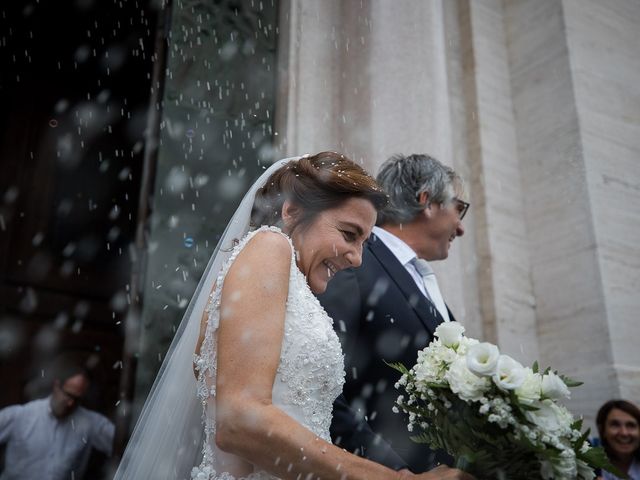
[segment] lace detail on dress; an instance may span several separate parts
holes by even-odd
[[[272,395],[273,404],[320,437],[330,442],[329,428],[331,423],[333,402],[340,393],[344,382],[344,364],[340,344],[332,326],[332,322],[311,291],[302,272],[297,268],[294,249],[290,239],[278,227],[262,227],[247,234],[235,247],[230,257],[221,270],[206,308],[208,315],[204,338],[199,354],[194,355],[194,363],[198,373],[197,394],[203,405],[203,425],[205,437],[202,453],[203,459],[199,467],[194,468],[191,475],[195,480],[237,480],[229,472],[216,472],[215,419],[215,390],[217,361],[216,346],[220,309],[220,297],[225,277],[240,252],[257,232],[269,230],[283,235],[289,241],[292,251],[288,294],[280,359],[276,374]],[[276,478],[264,471],[253,471],[246,480],[259,480]]]
[[[330,442],[329,429],[332,418],[333,401],[341,393],[344,381],[344,365],[341,347],[333,328],[331,319],[310,290],[303,274],[297,267],[292,272],[285,324],[284,337],[277,379],[284,388],[282,398],[287,404],[299,407],[303,414],[301,423],[326,441]]]

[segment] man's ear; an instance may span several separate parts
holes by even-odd
[[[298,219],[299,213],[299,207],[298,207],[288,200],[283,203],[282,210],[282,215],[281,213],[283,223],[285,227],[290,227],[295,224]]]
[[[429,196],[428,192],[422,192],[418,194],[418,201],[423,207],[423,214],[428,217],[432,216],[431,215],[431,205]]]

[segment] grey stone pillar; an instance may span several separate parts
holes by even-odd
[[[281,16],[281,31],[288,34],[280,49],[281,71],[286,71],[286,89],[280,90],[277,104],[283,108],[277,122],[282,149],[290,154],[330,147],[345,152],[374,172],[383,161],[394,153],[429,153],[457,169],[467,179],[473,208],[465,221],[468,234],[455,242],[448,261],[435,265],[444,295],[459,320],[466,324],[471,335],[492,340],[525,361],[538,357],[535,321],[519,171],[501,2],[483,2],[477,6],[468,2],[416,1],[321,2],[291,0]]]
[[[573,409],[591,419],[600,403],[612,396],[640,399],[639,350],[635,346],[640,324],[633,319],[638,308],[640,218],[636,213],[640,179],[638,167],[640,59],[637,55],[639,4],[631,0],[607,2],[564,0],[382,1],[355,2],[288,0],[281,11],[280,78],[277,127],[281,149],[288,154],[332,148],[343,151],[373,171],[392,153],[428,152],[455,167],[467,179],[472,209],[465,222],[467,234],[454,245],[450,258],[436,267],[446,299],[471,334],[494,342],[526,363],[536,359],[586,381],[586,386],[574,391]]]
[[[457,18],[461,49],[450,53],[460,55],[463,75],[462,88],[455,92],[464,99],[465,117],[458,120],[453,129],[462,129],[468,133],[466,139],[458,137],[459,141],[467,143],[467,177],[470,181],[473,210],[473,244],[477,260],[477,291],[481,313],[483,338],[499,345],[502,350],[529,364],[538,358],[537,335],[533,291],[530,274],[528,239],[523,211],[525,199],[516,143],[516,135],[502,2],[498,0],[456,1],[457,8],[449,3],[451,26]],[[466,288],[473,288],[473,284],[467,283]]]
[[[640,172],[637,159],[640,152],[640,128],[637,120],[640,109],[640,60],[637,54],[640,36],[636,27],[640,16],[640,4],[632,1],[596,2],[523,1],[505,2],[512,87],[520,161],[524,182],[525,204],[541,355],[541,360],[587,382],[573,396],[573,408],[592,421],[599,405],[609,398],[622,396],[638,402],[640,395],[640,350],[637,346],[640,325],[635,318],[640,304],[637,287],[640,283],[639,252],[636,239],[640,232],[640,218],[634,205],[639,198]]]

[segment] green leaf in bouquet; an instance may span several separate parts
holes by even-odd
[[[414,435],[409,437],[412,442],[423,444],[431,444],[432,440],[432,436],[424,432],[418,435]]]
[[[405,374],[409,375],[410,373],[408,369],[400,362],[388,362],[384,360],[383,360],[385,364],[401,373],[401,374]]]
[[[541,449],[538,447],[525,436],[521,436],[520,438],[516,440],[516,442],[523,446],[526,449],[530,451],[535,451],[539,452]]]
[[[621,471],[611,464],[603,448],[601,447],[591,447],[586,453],[578,452],[577,457],[590,465],[591,467],[603,469],[609,471],[617,477],[624,480],[629,479],[628,475]]]
[[[529,405],[520,402],[515,392],[512,389],[509,393],[510,404],[517,407],[520,411],[520,415],[521,419],[526,421],[525,412],[528,411],[536,411],[540,408]]]
[[[539,409],[540,408],[531,405],[523,404],[517,404],[519,408],[523,411],[538,411]]]
[[[539,373],[539,364],[537,360],[533,362],[532,369],[533,373]]]
[[[500,479],[519,480],[541,480],[540,465],[534,453],[540,450],[525,439],[516,439],[511,428],[503,428],[496,424],[487,422],[486,417],[478,412],[478,404],[468,404],[452,394],[448,399],[452,404],[445,414],[435,418],[423,439],[436,438],[438,445],[429,444],[434,448],[443,448],[462,463],[462,469],[476,476],[478,480]],[[431,434],[435,429],[439,434]]]
[[[584,382],[578,381],[571,378],[565,375],[559,375],[559,376],[566,386],[571,388],[576,387],[583,385]]]
[[[427,386],[428,386],[433,389],[448,389],[449,387],[447,384],[434,382],[427,382]]]
[[[466,445],[459,449],[458,450],[455,459],[454,467],[464,471],[470,472],[477,469],[477,465],[483,465],[491,461],[491,454],[487,452],[479,451],[474,450],[471,445]]]
[[[570,427],[573,430],[581,431],[582,429],[583,422],[582,418],[579,418],[572,423]],[[590,431],[590,429],[588,429],[587,432],[588,434]]]
[[[584,442],[588,440],[590,432],[590,429],[587,429],[586,431],[582,433],[580,437],[575,441],[573,443],[574,450],[578,451],[582,446]],[[581,420],[574,422],[571,427],[573,429],[579,431],[581,430],[581,426],[582,422]],[[576,426],[579,428],[574,428],[574,426]]]

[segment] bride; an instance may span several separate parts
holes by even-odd
[[[207,480],[260,479],[339,479],[376,478],[467,479],[473,478],[457,470],[442,466],[421,475],[395,471],[349,453],[331,444],[329,433],[333,401],[341,391],[345,376],[341,348],[330,319],[313,295],[323,292],[336,271],[361,264],[362,247],[376,221],[377,210],[386,204],[386,196],[363,169],[338,153],[325,152],[310,156],[281,160],[266,171],[248,192],[226,230],[204,274],[139,419],[115,478],[120,479],[167,478]],[[249,232],[249,225],[261,227]],[[189,372],[192,365],[196,376]]]

